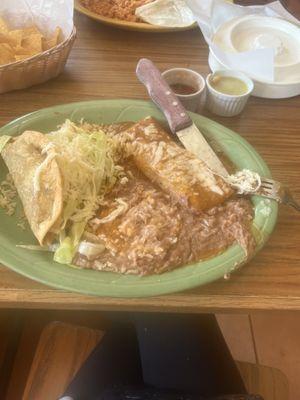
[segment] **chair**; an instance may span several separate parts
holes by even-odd
[[[266,400],[289,400],[289,390],[288,381],[285,375],[278,369],[251,363],[237,361],[237,365],[246,387],[249,393],[255,393],[259,394]]]
[[[99,342],[104,334],[104,332],[88,328],[75,326],[59,322],[51,322],[46,326],[42,332],[29,373],[22,400],[55,400],[61,396],[67,386],[91,352]]]
[[[54,400],[60,397],[80,367],[94,348],[100,341],[105,332],[87,328],[75,326],[59,322],[52,322],[45,327],[41,335],[31,367],[22,400]],[[244,380],[246,386],[249,392],[261,394],[265,400],[288,400],[288,384],[287,379],[282,372],[276,369],[249,363],[241,362],[237,362],[238,367]]]

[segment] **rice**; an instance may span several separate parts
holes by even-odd
[[[139,7],[146,4],[150,3],[154,0],[81,0],[82,5],[92,11],[102,16],[110,18],[128,21],[135,22],[140,22],[139,18],[135,14],[135,10]]]

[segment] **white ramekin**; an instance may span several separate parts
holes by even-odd
[[[253,77],[252,78],[254,85],[254,89],[252,95],[260,98],[277,99],[289,98],[294,97],[300,95],[300,80],[291,82],[266,82],[258,80]],[[210,69],[214,72],[221,70],[230,70],[230,67],[222,63],[210,47],[210,49],[208,61]]]
[[[207,93],[207,100],[206,105],[209,110],[213,113],[221,116],[228,117],[237,115],[242,112],[253,90],[254,86],[252,80],[243,73],[238,71],[222,70],[208,75],[206,79]],[[219,92],[212,87],[209,80],[215,76],[228,76],[237,78],[243,81],[247,85],[248,89],[246,93],[241,95],[230,95]]]
[[[205,79],[200,74],[193,70],[184,68],[174,68],[164,71],[162,74],[163,77],[169,85],[176,84],[185,84],[193,87],[196,89],[194,93],[186,95],[183,95],[175,93],[176,95],[187,110],[194,112],[200,111],[201,106],[203,106],[205,102]]]

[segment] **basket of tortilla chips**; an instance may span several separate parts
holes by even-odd
[[[18,89],[23,89],[46,81],[59,75],[63,70],[76,35],[76,30],[73,24],[72,13],[71,8],[74,3],[70,0],[62,0],[61,4],[51,11],[51,3],[55,4],[54,0],[18,0],[18,9],[12,7],[16,0],[1,0],[0,9],[0,93],[6,92]],[[59,12],[61,13],[59,19],[55,14]],[[22,9],[23,2],[24,1],[24,9]],[[41,7],[37,7],[40,3]]]

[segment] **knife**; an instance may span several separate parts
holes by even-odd
[[[224,166],[199,130],[193,122],[182,104],[163,77],[158,69],[153,62],[144,58],[137,63],[136,74],[138,78],[146,87],[151,98],[164,114],[167,120],[172,133],[178,137],[183,144],[185,148],[192,152],[199,158],[215,173],[224,176],[228,176],[228,173]]]

